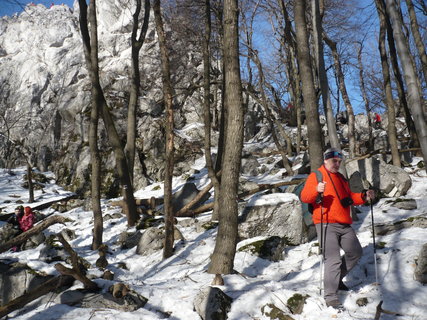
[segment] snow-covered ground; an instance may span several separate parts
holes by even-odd
[[[383,300],[382,308],[399,313],[402,320],[427,319],[427,287],[414,280],[415,262],[423,244],[427,243],[427,229],[415,227],[398,231],[389,235],[376,237],[376,242],[385,244],[383,249],[376,249],[379,285],[375,283],[375,274],[370,207],[360,207],[359,221],[353,223],[364,250],[364,254],[359,264],[344,281],[353,289],[340,297],[347,311],[340,313],[331,308],[327,308],[319,292],[319,262],[315,241],[287,249],[284,260],[279,262],[267,261],[243,252],[237,252],[234,267],[240,273],[225,276],[225,285],[219,287],[234,300],[227,319],[241,320],[248,319],[270,319],[262,314],[261,308],[267,304],[272,303],[287,312],[286,301],[296,293],[309,295],[302,314],[291,316],[295,319],[374,319],[377,305]],[[216,229],[198,233],[193,225],[179,228],[185,237],[185,241],[176,243],[176,253],[170,258],[162,261],[162,251],[143,257],[135,253],[136,248],[120,250],[116,243],[119,233],[128,230],[125,218],[104,221],[104,240],[111,250],[107,257],[110,270],[115,273],[115,280],[127,283],[131,288],[147,298],[148,302],[145,307],[133,312],[124,312],[102,309],[86,309],[60,304],[56,296],[52,296],[49,303],[33,303],[9,315],[11,319],[45,320],[50,319],[141,319],[148,320],[165,318],[165,313],[171,313],[169,319],[184,320],[201,319],[193,309],[193,301],[197,293],[212,282],[213,276],[206,272],[215,243]],[[375,223],[391,222],[427,214],[427,177],[424,170],[411,175],[413,186],[405,197],[416,200],[418,208],[410,211],[393,208],[384,198],[373,207]],[[72,243],[74,249],[94,266],[88,273],[100,275],[94,264],[99,255],[91,250],[92,213],[79,208],[61,214],[74,219],[64,227],[75,230],[77,237]],[[13,211],[17,199],[28,200],[28,192],[21,187],[24,169],[14,170],[15,175],[9,175],[6,170],[0,168],[0,205],[5,213]],[[0,255],[0,260],[17,259],[37,270],[56,275],[53,265],[39,260],[41,245],[34,249],[18,252],[6,252]],[[41,201],[67,194],[62,188],[52,184],[36,193],[36,200]],[[162,189],[152,185],[135,193],[138,197],[162,196]],[[110,207],[108,201],[103,201],[103,215],[119,212],[117,207]],[[208,184],[204,169],[194,180],[201,186]],[[46,235],[56,233],[63,229],[64,225],[54,225],[45,230]],[[369,299],[365,307],[357,307],[356,300],[363,297]],[[178,178],[173,181],[176,189],[184,182]],[[210,213],[199,216],[199,220],[210,220]],[[395,319],[396,316],[382,314],[380,319]],[[128,270],[117,267],[122,261],[127,265]],[[203,160],[195,164],[196,169],[203,168]],[[76,282],[73,288],[81,288],[81,284]],[[51,213],[52,209],[46,209],[43,213]],[[277,177],[272,177],[272,182],[277,182]]]

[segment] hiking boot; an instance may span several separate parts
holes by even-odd
[[[331,307],[337,310],[344,310],[344,307],[343,306],[338,299],[335,300],[327,301],[326,304],[327,307]]]
[[[345,291],[349,291],[350,289],[344,284],[342,280],[340,280],[338,290]]]

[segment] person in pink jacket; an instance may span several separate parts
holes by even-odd
[[[20,229],[24,232],[25,232],[32,228],[35,222],[35,216],[31,208],[27,206],[24,210],[24,214],[19,221]]]

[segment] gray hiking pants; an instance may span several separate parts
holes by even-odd
[[[326,302],[338,299],[338,295],[337,295],[339,283],[357,263],[362,255],[362,248],[358,239],[352,227],[346,224],[330,223],[332,224],[323,224],[324,272],[324,298]],[[321,225],[316,223],[316,229],[320,243],[320,235]],[[343,249],[344,254],[341,258],[340,249]]]

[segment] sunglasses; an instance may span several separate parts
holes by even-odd
[[[326,161],[326,159],[334,158],[338,158],[342,159],[343,157],[343,156],[340,152],[336,151],[331,151],[327,153],[326,153],[324,157]]]

